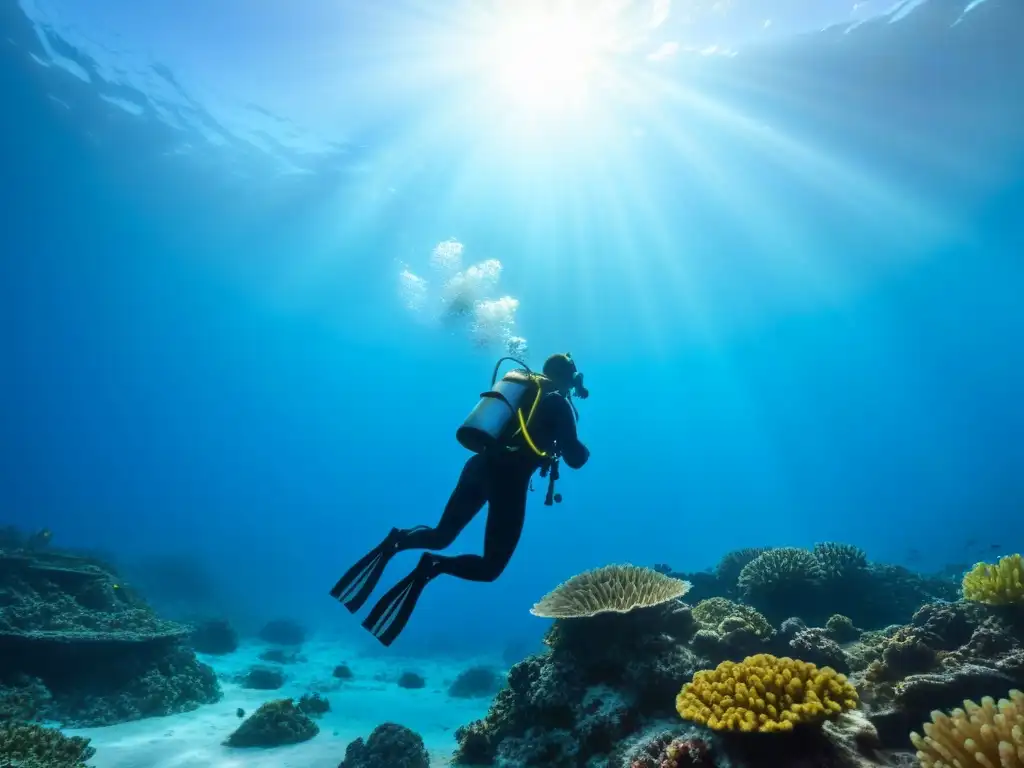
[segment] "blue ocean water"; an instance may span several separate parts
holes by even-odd
[[[435,523],[468,454],[453,439],[512,335],[526,340],[530,363],[571,350],[593,394],[580,408],[580,432],[593,457],[580,472],[562,471],[563,504],[545,508],[537,479],[518,553],[496,584],[439,579],[429,587],[401,643],[407,653],[457,652],[537,638],[544,627],[527,609],[554,585],[587,568],[625,561],[699,572],[734,548],[839,541],[863,547],[871,559],[931,571],[1021,549],[1024,538],[1024,216],[1023,6],[1013,0],[876,3],[798,3],[622,4],[585,109],[574,112],[504,94],[471,57],[480,36],[470,2],[386,4],[5,0],[0,25],[1,235],[0,522],[53,531],[55,544],[101,551],[171,598],[193,588],[244,627],[283,615],[361,643],[365,633],[326,593],[337,576],[393,527]],[[437,319],[456,300],[478,301],[476,318]],[[467,279],[468,269],[493,258],[502,266],[497,281]],[[482,514],[452,550],[480,551]],[[555,58],[522,89],[558,86]],[[409,571],[417,555],[403,554],[388,568],[385,584]]]

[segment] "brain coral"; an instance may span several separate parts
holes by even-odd
[[[626,613],[638,608],[655,606],[683,596],[690,588],[690,583],[679,579],[673,578],[649,568],[630,565],[609,565],[576,575],[561,584],[542,598],[530,611],[534,615],[547,618],[575,618],[588,617],[607,612]]]
[[[676,700],[677,711],[681,717],[718,731],[771,732],[790,731],[798,724],[819,723],[844,711],[857,708],[858,694],[845,677],[829,667],[819,668],[807,662],[760,653],[737,663],[726,661],[713,670],[698,672],[690,683],[684,685]]]

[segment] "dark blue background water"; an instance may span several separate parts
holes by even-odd
[[[740,131],[706,140],[703,161],[750,182],[721,197],[707,193],[688,159],[661,143],[635,151],[637,186],[619,191],[635,206],[616,215],[588,178],[600,158],[579,167],[554,208],[531,210],[512,177],[490,176],[461,204],[437,202],[463,158],[457,145],[434,148],[426,168],[382,205],[366,206],[351,178],[366,142],[309,159],[313,173],[279,179],[251,164],[248,181],[231,174],[241,167],[165,155],[181,137],[151,116],[130,115],[98,97],[134,94],[38,64],[47,57],[21,8],[5,0],[0,38],[0,238],[0,521],[53,529],[59,544],[103,549],[127,563],[184,552],[210,573],[241,622],[292,614],[330,632],[361,634],[325,593],[342,570],[393,526],[434,522],[466,457],[452,435],[489,378],[494,355],[409,317],[396,292],[396,259],[424,265],[434,243],[454,235],[473,256],[504,261],[503,288],[521,300],[520,324],[537,355],[568,348],[580,362],[594,395],[582,408],[581,431],[594,456],[582,473],[563,472],[564,505],[548,510],[534,493],[525,536],[506,574],[494,585],[432,584],[408,633],[407,648],[468,647],[538,630],[526,610],[540,595],[575,572],[610,562],[668,563],[697,571],[735,547],[838,540],[863,546],[871,557],[930,569],[983,557],[990,542],[1018,550],[1024,534],[1024,225],[1021,9],[991,0],[951,27],[965,4],[934,0],[903,20],[773,42],[744,57],[687,71],[687,82],[835,165],[760,149]],[[857,174],[921,194],[950,226],[921,241],[901,204],[850,216],[859,203],[874,205]],[[383,121],[366,141],[400,144],[404,123]],[[483,529],[478,520],[456,547],[476,551]],[[384,577],[397,580],[415,560],[406,554]],[[788,220],[804,221],[810,231],[786,240]],[[412,101],[391,111],[410,119],[423,104]],[[678,113],[697,131],[710,117]],[[767,213],[769,202],[784,203],[786,216]],[[817,279],[837,290],[808,290]]]

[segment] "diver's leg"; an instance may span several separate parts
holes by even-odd
[[[468,460],[436,526],[432,528],[423,526],[405,532],[398,551],[413,549],[442,550],[451,545],[462,531],[483,507],[487,500],[486,460],[480,455],[475,455]]]
[[[331,595],[340,601],[353,613],[360,609],[373,591],[383,574],[385,567],[396,553],[411,549],[442,549],[450,545],[486,502],[486,492],[483,456],[473,456],[465,465],[455,488],[437,526],[433,528],[422,526],[406,529],[393,528],[384,541],[353,566],[339,580],[331,591]]]
[[[529,478],[521,482],[516,478],[495,483],[495,492],[489,503],[483,555],[466,555],[451,557],[435,555],[434,559],[437,572],[470,581],[485,582],[495,581],[502,573],[510,560],[519,542],[525,520],[526,507]]]
[[[421,543],[432,535],[436,537],[431,543],[447,546],[485,503],[487,490],[492,489],[500,492],[491,497],[486,531],[484,556],[448,557],[431,553],[423,553],[415,569],[380,599],[362,623],[383,645],[390,645],[405,627],[425,586],[435,577],[444,573],[475,581],[493,581],[503,571],[519,540],[525,516],[525,509],[529,478],[509,484],[489,475],[484,464],[472,484],[467,484],[464,497],[460,495],[457,488],[436,530],[442,532],[420,531],[413,534]],[[480,495],[469,492],[469,488],[475,489]]]

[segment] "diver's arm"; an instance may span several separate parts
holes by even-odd
[[[576,422],[572,407],[568,401],[560,396],[552,398],[558,405],[554,408],[555,436],[559,451],[567,466],[573,469],[579,469],[588,461],[590,454],[589,450],[579,439],[577,432]]]

